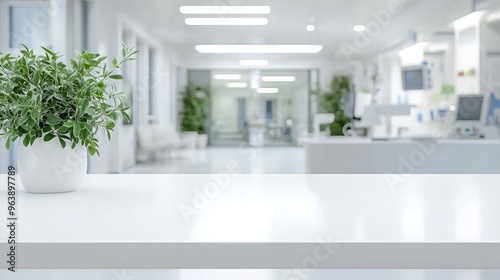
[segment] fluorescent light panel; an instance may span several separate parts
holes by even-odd
[[[267,66],[269,64],[268,60],[240,60],[240,65],[245,66]]]
[[[353,28],[354,31],[358,32],[362,32],[366,30],[366,26],[364,25],[355,25]]]
[[[217,80],[241,80],[242,76],[238,74],[216,74],[218,75],[214,75],[214,79]]]
[[[261,15],[270,14],[271,10],[270,6],[181,6],[179,10],[183,14],[188,14],[195,15],[193,14],[204,15],[214,15],[235,14],[242,14],[257,15]]]
[[[272,94],[279,93],[279,89],[277,88],[259,88],[258,90],[257,88],[257,93],[264,94]]]
[[[228,83],[227,86],[229,88],[248,88],[248,84],[246,83]]]
[[[296,78],[293,76],[264,76],[263,78],[262,76],[262,81],[265,82],[295,82]]]
[[[184,22],[188,25],[198,25],[196,26],[204,25],[202,26],[209,25],[264,25],[268,25],[268,19],[264,18],[186,18]]]
[[[481,12],[479,11],[477,11],[459,19],[454,22],[454,25],[456,29],[466,29],[466,28],[474,26],[479,23],[481,16]]]
[[[225,53],[248,54],[313,54],[321,52],[323,50],[323,46],[319,45],[198,45],[194,48],[200,53],[222,54]]]

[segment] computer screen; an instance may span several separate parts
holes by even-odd
[[[457,117],[457,121],[481,121],[483,102],[484,96],[462,96],[459,100],[458,110]]]
[[[424,85],[424,70],[422,69],[412,69],[410,70],[403,70],[403,84],[404,90],[423,90],[425,86]]]

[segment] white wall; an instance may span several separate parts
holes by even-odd
[[[455,23],[455,29],[456,65],[455,73],[459,73],[461,71],[473,69],[476,71],[476,75],[460,77],[457,74],[456,81],[457,94],[466,94],[479,93],[480,89],[481,64],[480,59],[481,45],[481,23],[480,25],[481,17],[477,12],[476,14],[466,16]]]
[[[177,74],[178,56],[154,34],[150,32],[151,28],[136,21],[125,12],[116,8],[121,6],[121,1],[117,0],[93,1],[92,28],[90,32],[95,35],[91,39],[90,49],[106,54],[111,57],[120,56],[120,43],[122,39],[122,31],[125,29],[130,32],[141,51],[138,56],[139,60],[131,63],[132,68],[136,68],[134,83],[135,83],[134,100],[134,125],[125,126],[120,123],[117,127],[111,143],[105,140],[101,142],[101,157],[91,158],[91,173],[119,173],[130,167],[136,163],[136,140],[135,130],[138,125],[146,125],[149,121],[149,91],[150,77],[155,92],[154,99],[155,122],[159,124],[174,124],[178,121],[171,111],[175,106],[178,91],[177,84]],[[150,75],[148,67],[148,51],[151,47],[155,52],[156,56],[154,73]]]
[[[307,84],[302,84],[293,89],[293,115],[291,116],[295,118],[295,124],[296,124],[294,133],[293,137],[296,145],[299,136],[300,137],[305,133],[309,133],[309,112],[308,108],[309,100],[309,92]]]
[[[492,88],[490,86],[483,84],[487,81],[500,81],[500,7],[491,11],[484,16],[482,23],[482,30],[481,43],[482,47],[481,60],[482,84],[481,92],[486,93],[491,92]]]

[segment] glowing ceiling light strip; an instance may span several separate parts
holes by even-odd
[[[238,74],[216,74],[218,75],[214,75],[214,79],[217,80],[241,80],[242,76]]]
[[[248,84],[246,83],[228,83],[227,86],[229,88],[248,88]]]
[[[182,14],[193,15],[197,14],[200,15],[213,15],[238,14],[261,15],[271,14],[271,7],[267,6],[181,6],[179,10]]]
[[[296,78],[293,76],[264,76],[263,78],[262,76],[262,81],[265,82],[295,82]]]
[[[198,45],[194,47],[199,53],[218,54],[230,53],[253,54],[251,53],[260,54],[264,53],[267,54],[315,54],[320,52],[323,50],[323,46],[319,45]]]
[[[272,94],[279,93],[279,89],[277,88],[259,88],[258,90],[257,88],[257,93],[264,94]]]
[[[195,25],[199,26],[212,25],[233,25],[237,26],[244,25],[268,25],[268,19],[264,18],[186,18],[184,22],[188,25]]]

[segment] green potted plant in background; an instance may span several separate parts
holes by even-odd
[[[43,48],[43,55],[35,55],[34,51],[26,48],[17,56],[0,53],[0,138],[5,139],[7,150],[17,140],[19,140],[19,173],[22,184],[29,193],[54,193],[75,191],[80,187],[87,172],[87,152],[92,156],[99,155],[99,134],[105,135],[110,139],[119,117],[130,119],[122,102],[122,96],[112,81],[122,79],[121,75],[115,73],[126,61],[133,60],[136,53],[134,49],[123,46],[121,60],[113,59],[111,68],[106,64],[107,56],[85,52],[78,53],[69,65],[63,62],[60,55],[49,49]]]
[[[346,117],[342,108],[342,100],[344,93],[350,91],[350,78],[346,76],[334,76],[331,85],[331,91],[322,95],[321,105],[323,113],[331,113],[335,114],[335,120],[329,127],[332,136],[344,136],[344,132],[343,130],[346,124],[350,123],[352,120]]]
[[[186,89],[183,95],[183,109],[181,121],[181,129],[188,143],[188,148],[195,149],[196,147],[205,148],[208,143],[208,135],[206,134],[205,127],[207,115],[208,96],[207,91],[200,87],[189,84]]]

